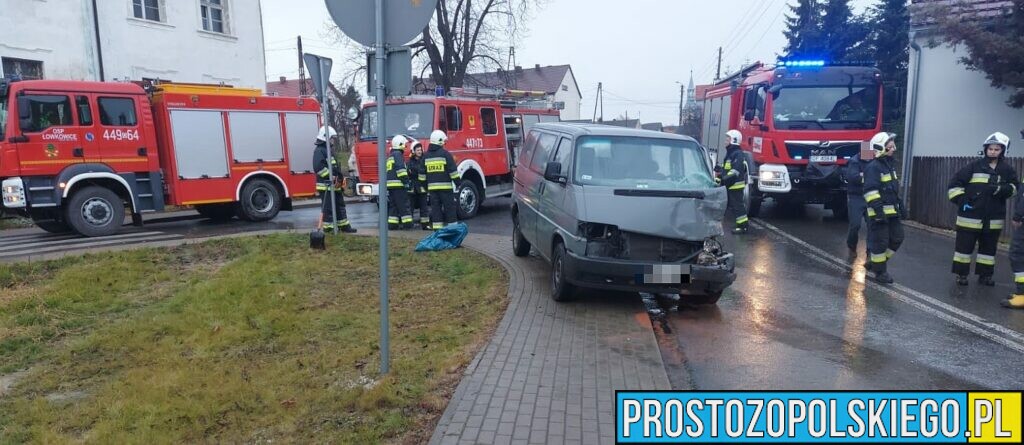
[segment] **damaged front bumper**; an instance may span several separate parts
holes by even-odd
[[[572,284],[583,287],[632,292],[697,294],[718,293],[722,291],[734,282],[736,277],[734,259],[731,253],[718,255],[711,264],[681,263],[662,263],[599,257],[587,257],[568,252],[565,265],[566,278]]]

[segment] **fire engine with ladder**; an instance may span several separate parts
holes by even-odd
[[[714,84],[703,99],[702,143],[717,155],[719,164],[725,156],[724,135],[730,129],[739,129],[744,137],[741,148],[746,152],[749,172],[749,216],[757,216],[765,198],[779,202],[823,204],[843,219],[848,214],[843,170],[849,159],[861,151],[861,146],[880,130],[882,123],[883,87],[880,71],[867,63],[829,64],[822,60],[781,60],[774,67],[757,62]]]
[[[519,90],[471,88],[455,88],[450,94],[436,96],[418,95],[389,99],[385,108],[387,137],[402,134],[420,141],[426,151],[430,133],[436,128],[446,132],[449,138],[445,147],[453,156],[463,179],[462,184],[456,192],[459,219],[473,218],[487,199],[511,195],[513,188],[512,173],[517,162],[516,157],[529,129],[536,123],[558,121],[563,105],[547,99],[545,93]],[[378,172],[376,134],[377,107],[374,102],[363,106],[359,119],[358,138],[354,150],[359,180],[356,189],[360,196],[376,196],[378,192]]]
[[[251,221],[264,221],[274,218],[280,210],[291,210],[292,199],[315,195],[315,181],[311,164],[313,143],[321,123],[318,102],[310,98],[265,97],[260,90],[196,84],[160,84],[148,90],[134,83],[42,80],[4,80],[0,82],[0,181],[2,185],[2,211],[30,217],[38,226],[49,232],[75,232],[89,237],[116,234],[130,215],[134,224],[142,225],[142,213],[163,211],[167,205],[195,207],[201,215],[214,219],[240,218]]]

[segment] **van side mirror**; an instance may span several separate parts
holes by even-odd
[[[562,173],[562,164],[558,162],[547,162],[545,169],[544,178],[549,181],[556,182],[563,184],[567,183],[567,179]]]

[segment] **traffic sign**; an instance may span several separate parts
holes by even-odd
[[[433,15],[438,0],[387,0],[383,11],[384,33],[384,45],[389,46],[401,46],[409,43],[422,33]],[[362,45],[371,47],[376,45],[376,34],[374,2],[365,0],[325,0],[327,8],[334,21],[346,35]]]

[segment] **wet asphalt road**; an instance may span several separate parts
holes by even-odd
[[[864,280],[864,251],[851,256],[845,245],[846,222],[835,220],[819,207],[775,208],[768,205],[747,236],[726,236],[726,248],[736,253],[738,279],[716,306],[692,307],[676,296],[647,297],[648,306],[673,388],[688,389],[1024,389],[1024,311],[1008,311],[997,305],[1011,291],[1008,259],[1001,252],[997,261],[997,288],[986,288],[973,283],[964,289],[955,285],[949,270],[953,244],[952,238],[907,227],[907,240],[889,267],[898,284],[886,288]],[[146,233],[191,238],[272,229],[312,229],[320,209],[313,207],[283,213],[272,222],[254,224],[237,221],[218,223],[189,217],[149,222],[142,233],[126,235],[126,241]],[[472,233],[511,234],[508,198],[498,198],[485,205],[477,217],[467,222]],[[377,227],[376,204],[354,203],[348,205],[349,217],[357,228]],[[589,299],[631,301],[640,295],[585,292],[571,304],[586,304]],[[16,236],[32,236],[29,229]]]

